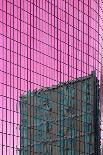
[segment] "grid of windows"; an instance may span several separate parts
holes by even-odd
[[[21,115],[24,115],[25,113],[29,114],[31,106],[34,105],[32,108],[34,108],[34,114],[32,110],[31,112],[31,116],[28,115],[27,121],[32,123],[30,124],[29,125],[30,129],[29,129],[27,124],[26,123],[27,134],[29,137],[25,136],[23,137],[21,133],[21,140],[26,139],[28,142],[31,141],[29,144],[31,149],[32,146],[33,148],[34,141],[37,146],[37,151],[34,146],[34,150],[38,153],[44,154],[44,150],[40,148],[43,148],[45,143],[46,149],[45,147],[46,154],[61,154],[59,155],[65,154],[69,154],[71,150],[71,152],[79,155],[80,154],[96,153],[94,148],[97,143],[99,146],[99,141],[95,140],[97,133],[99,139],[100,137],[99,136],[100,132],[95,133],[95,130],[99,130],[99,127],[97,127],[97,123],[98,122],[94,121],[96,113],[93,109],[97,110],[94,105],[95,103],[93,100],[91,103],[92,106],[89,107],[89,113],[85,107],[85,111],[83,111],[82,107],[84,104],[85,106],[84,101],[79,103],[80,104],[76,105],[76,100],[78,100],[82,98],[82,83],[89,85],[91,85],[92,89],[92,90],[89,94],[90,97],[94,95],[95,89],[99,90],[98,80],[97,80],[95,75],[93,74],[89,76],[91,77],[85,77],[83,81],[83,79],[79,79],[70,83],[64,83],[61,85],[55,86],[55,88],[52,87],[44,89],[39,90],[36,92],[30,92],[33,94],[28,96],[28,104],[25,99],[27,96],[24,96],[23,100],[21,100],[20,105],[23,104],[27,103],[28,105],[26,110],[24,106],[24,112],[22,108],[21,111]],[[25,145],[20,147],[23,152],[22,147],[27,150],[28,154],[30,154],[30,150],[28,148],[28,144]],[[95,95],[93,99],[96,100],[98,99],[98,95]],[[22,124],[21,123],[21,131],[25,131]],[[85,96],[88,96],[88,91],[85,92]],[[62,103],[66,100],[66,104]],[[23,124],[25,124],[25,119],[23,119],[24,123]],[[66,97],[68,93],[68,100]],[[96,105],[99,104],[97,100]],[[52,149],[48,150],[48,147]],[[99,122],[99,117],[97,119]],[[96,80],[96,83],[93,81]],[[50,102],[53,101],[54,98],[54,102]],[[30,105],[30,101],[31,99],[31,103]],[[68,101],[72,100],[72,102]],[[98,150],[99,152],[99,148],[98,146]],[[85,105],[88,106],[88,104]],[[93,139],[93,141],[90,140]],[[40,152],[38,152],[39,149]],[[71,89],[71,94],[70,92]],[[35,101],[37,100],[38,102]]]
[[[96,89],[92,95],[89,94],[94,90],[91,83],[86,80],[86,83],[81,80],[80,89],[77,85],[74,90],[73,86],[62,90],[63,83],[73,81],[90,75],[92,71],[95,71],[101,90],[101,103],[103,99],[103,92],[102,87],[103,80],[102,65],[102,42],[103,20],[102,16],[103,12],[103,4],[102,0],[23,0],[0,0],[0,138],[0,155],[19,155],[20,153],[23,155],[29,155],[28,152],[40,154],[42,152],[47,155],[53,154],[51,141],[49,141],[49,145],[44,144],[40,146],[40,138],[45,141],[45,139],[50,140],[51,136],[54,141],[55,151],[60,147],[60,153],[64,155],[66,154],[75,155],[77,153],[72,148],[72,142],[65,140],[65,132],[75,138],[75,134],[79,135],[79,139],[77,139],[78,151],[79,154],[89,154],[93,149],[89,142],[86,144],[84,143],[82,152],[80,152],[81,141],[80,140],[82,129],[88,138],[88,136],[93,127],[93,118],[90,114],[95,111],[97,117],[96,118],[97,126],[100,126],[99,115],[99,110],[101,107],[101,145],[103,145],[102,139],[103,135],[102,115],[103,111],[102,104],[99,103],[99,99],[96,100],[95,107],[98,110],[95,110],[93,105],[95,96],[98,96],[99,89]],[[42,89],[46,89],[47,87],[51,88],[60,85],[60,91],[58,87],[55,96],[46,92],[39,96],[33,97],[32,92],[42,92]],[[52,131],[53,123],[55,127],[55,120],[60,129],[57,133],[59,137],[59,141],[55,141],[55,131],[49,136],[47,133],[46,136],[44,130],[48,133]],[[75,122],[70,122],[77,116],[78,122],[78,132],[75,132]],[[53,107],[57,104],[61,110],[53,114]],[[32,132],[37,134],[35,137],[39,143],[34,143],[34,139],[31,138]],[[72,124],[71,129],[65,130],[65,123]],[[66,153],[62,152],[66,145],[70,145],[71,149],[67,149]],[[80,90],[81,98],[78,98],[77,94]],[[60,116],[57,122],[55,119],[59,114]],[[21,96],[25,98],[21,104],[22,99]],[[33,112],[38,115],[33,116]],[[97,136],[95,140],[99,141]],[[61,97],[57,97],[59,93]],[[70,141],[74,141],[73,137]],[[99,151],[95,150],[96,154]],[[82,116],[80,120],[79,115]],[[93,140],[88,140],[91,141],[91,145]],[[41,104],[43,108],[40,108]],[[40,133],[38,132],[40,127]]]

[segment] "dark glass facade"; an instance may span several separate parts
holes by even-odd
[[[100,94],[99,109],[101,109],[101,146],[103,146],[102,138],[103,136],[102,114],[103,110],[102,105],[103,92],[102,88],[103,78],[102,68],[103,64],[102,57],[102,39],[103,21],[102,17],[103,9],[103,4],[102,0],[34,0],[1,0],[0,3],[0,155],[18,155],[20,148],[20,139],[21,141],[20,132],[21,127],[20,120],[21,117],[20,112],[20,104],[22,95],[27,96],[28,92],[38,91],[47,87],[52,88],[54,85],[57,86],[62,83],[73,81],[77,80],[79,78],[88,77],[92,71],[96,71],[96,76],[98,80],[100,89]],[[62,146],[62,143],[58,145]],[[72,152],[68,154],[72,155]],[[58,147],[61,149],[63,147]]]
[[[99,97],[99,84],[94,72],[89,77],[80,78],[75,81],[68,81],[70,82],[60,84],[60,85],[36,91],[30,92],[25,96],[21,96],[20,105],[20,112],[21,116],[20,121],[20,154],[31,155],[37,154],[54,155],[77,155],[81,155],[85,154],[86,155],[90,154],[100,155],[100,120]]]

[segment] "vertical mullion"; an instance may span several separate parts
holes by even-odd
[[[75,27],[74,26],[75,24],[74,25],[75,17],[74,17],[74,0],[73,0],[73,6],[72,7],[73,7],[73,55],[72,58],[73,58],[72,70],[74,71],[72,72],[72,79],[74,79],[75,77],[74,75],[75,75],[75,69],[74,69],[75,67],[74,67],[75,66],[74,63],[75,63],[74,59],[75,59],[75,56],[74,53],[75,53],[75,48],[74,48],[74,45],[75,45]],[[74,132],[71,133],[71,140],[73,142],[73,137],[74,135],[73,136]],[[73,128],[73,123],[71,124],[71,130],[74,130],[74,128]],[[73,147],[71,143],[71,155],[72,155],[72,150],[73,150]],[[71,118],[74,119],[72,113],[71,113]],[[71,105],[72,108],[74,108],[74,105]],[[74,86],[73,86],[73,88],[75,90]],[[74,85],[74,84],[73,85]],[[73,107],[72,106],[73,106]]]
[[[53,47],[54,51],[53,50],[54,54],[54,66],[56,66],[55,54],[56,56],[55,52],[56,53],[55,45],[56,43],[55,44],[56,36],[56,31],[55,33],[56,26],[55,17],[56,13],[55,8],[55,0],[53,1],[54,3],[54,11],[53,9],[54,13],[54,28],[53,26],[54,34],[54,38],[53,36],[54,42],[54,49]],[[58,136],[56,134],[56,148],[58,151],[57,141],[58,143]],[[54,69],[54,78],[56,82],[56,76],[55,75],[56,71],[56,67]],[[57,102],[56,109],[57,107],[56,116],[58,117],[58,103]],[[58,118],[57,119],[56,123],[57,129],[57,133],[58,131]],[[54,104],[56,104],[55,102]],[[53,133],[52,134],[53,136]]]
[[[11,123],[12,113],[12,108],[11,103],[12,105],[11,95],[12,97],[11,92],[11,87],[10,89],[10,137],[11,135],[11,129],[12,125],[11,127],[12,121]],[[11,80],[12,82],[11,73],[11,64],[12,66],[11,61],[11,40],[10,41],[10,88],[11,86]],[[11,22],[12,24],[11,20],[12,22],[11,17],[10,15],[10,38],[11,38],[12,28],[11,27]],[[11,145],[11,137],[10,139],[10,145]],[[11,4],[10,6],[10,11],[11,9]],[[10,150],[9,155],[10,155],[10,151],[11,152]],[[11,14],[11,11],[10,12]],[[11,146],[10,146],[10,147],[11,147]]]
[[[58,21],[58,36],[59,34],[60,32],[60,38],[58,37],[59,41],[58,42],[58,60],[57,58],[58,62],[58,69],[60,69],[60,74],[59,72],[58,70],[59,76],[58,77],[58,81],[60,84],[60,89],[58,93],[58,95],[60,98],[59,105],[60,103],[60,111],[59,109],[60,113],[60,155],[62,154],[62,138],[63,140],[62,133],[62,111],[61,113],[62,109],[61,96],[61,9],[59,9],[59,8],[57,5],[58,9],[59,11],[58,10],[58,14],[59,12],[60,11],[60,16],[57,15]],[[57,4],[60,5],[61,8],[61,1],[60,0],[60,4]]]
[[[81,24],[81,28],[80,32],[81,36],[81,51],[80,50],[81,56],[81,70],[80,72],[81,76],[80,74],[81,78],[83,75],[83,58],[82,45],[82,40],[83,38],[82,37],[84,37],[82,33],[82,22],[83,24],[82,20],[82,16],[81,18],[81,22],[80,20]],[[83,108],[79,109],[80,113],[79,126],[79,155],[81,150],[80,149],[80,139],[81,131],[80,130],[82,129],[80,129],[82,122],[83,124],[82,119],[82,109]],[[80,97],[81,106],[82,108],[82,79],[81,80],[81,87],[80,85],[81,98]],[[83,14],[82,13],[82,11],[81,10],[83,9],[79,10],[79,13]],[[82,3],[84,2],[81,2],[81,4],[80,8],[82,8]],[[77,16],[80,17],[79,15]]]
[[[79,1],[77,2],[77,6],[78,12],[76,20],[77,18],[77,24],[76,37],[77,41],[76,39],[76,79],[78,78],[78,74],[79,68],[77,66],[78,66],[79,58],[78,60],[79,48]],[[78,102],[78,99],[79,101],[77,93],[78,91],[78,85],[76,81],[75,92],[76,96],[74,100],[75,104],[76,104],[75,108],[76,114],[76,118],[74,118],[74,126],[75,124],[77,128],[78,124],[78,119],[77,121],[78,113],[80,112],[77,112],[81,109],[78,109],[78,104],[77,106]],[[75,129],[75,137],[76,139],[75,140],[73,139],[75,142],[77,146],[78,133],[78,129],[79,128]],[[74,152],[76,152],[76,148],[74,148]]]
[[[19,34],[20,40],[20,54],[19,52],[20,60],[20,92],[21,92],[21,0],[20,1],[20,2],[17,3],[20,3],[20,21],[19,19],[20,25],[20,33],[19,31],[20,36]],[[23,142],[24,140],[24,131],[23,133]],[[23,117],[24,119],[24,115],[23,113]],[[23,127],[24,129],[24,125],[23,123]],[[23,152],[24,154],[24,149]],[[24,145],[23,144],[23,146],[24,146]]]
[[[19,98],[19,90],[18,92],[19,88],[19,83],[20,77],[18,76],[19,72],[18,65],[19,67],[19,50],[18,52],[19,46],[18,48],[19,44],[18,42],[19,40],[19,32],[17,32],[17,98]],[[21,138],[22,140],[23,138],[21,134],[21,129],[23,128],[21,124],[20,125],[20,138],[19,136],[20,140],[20,155],[21,155],[22,149],[24,146],[25,145],[22,146]],[[23,114],[23,112],[21,112],[21,102],[20,104],[20,121],[21,121],[21,117]],[[19,11],[18,6],[19,4],[17,2],[17,16],[18,18],[19,12],[18,9]],[[19,19],[17,18],[17,29],[18,31],[19,23]],[[17,123],[19,120],[19,118],[17,118]],[[22,122],[20,122],[20,123],[21,123]]]
[[[8,82],[7,81],[7,1],[6,4],[6,132],[7,130],[7,94],[8,96],[7,91],[8,87],[7,86]],[[7,131],[6,134],[6,147],[5,145],[6,149],[6,155],[7,155]],[[11,60],[10,59],[10,61],[11,61]],[[11,76],[11,75],[10,74],[10,76]]]
[[[18,100],[19,92],[18,92],[19,87],[18,87],[19,86],[19,77],[18,77],[19,74],[18,73],[19,71],[18,70],[19,59],[18,59],[18,31],[17,31],[17,100]],[[21,146],[21,139],[23,138],[21,137],[21,124],[20,124],[20,137],[19,138],[20,138],[20,150],[19,151],[20,151],[20,155],[21,155],[21,148],[23,147]],[[18,115],[17,115],[17,124],[19,124],[19,111],[18,111]],[[21,121],[21,104],[18,107],[20,107],[20,121]],[[17,30],[18,30],[18,19],[17,19]],[[18,7],[17,7],[17,16],[18,16]],[[17,3],[18,4],[18,3]],[[10,33],[11,34],[11,33]],[[21,122],[20,122],[21,123]]]
[[[1,135],[2,139],[1,142],[2,144],[1,145],[2,149],[1,147],[2,151],[1,149],[2,153],[2,155],[3,155],[3,108],[4,96],[2,96],[2,112],[1,113],[2,117],[2,121],[1,119],[2,123],[1,127],[2,129],[2,137]],[[4,82],[4,61],[3,63],[3,78],[2,76]],[[3,23],[2,25],[2,32],[4,35],[4,32]],[[4,20],[3,15],[3,10],[2,13],[2,22],[3,22],[3,18]],[[3,6],[3,0],[2,1],[2,11],[3,9],[4,4]],[[4,47],[3,49],[3,59],[4,57]],[[4,45],[4,36],[3,38],[3,47]],[[3,87],[3,91],[2,89],[4,95],[4,85]]]
[[[28,93],[29,85],[28,87],[29,83],[28,80],[29,76],[29,72],[28,65],[29,67],[28,58],[29,60],[28,55],[28,50],[29,52],[28,47],[28,40],[29,42],[28,37],[28,0],[27,2],[27,118],[30,122],[29,117],[29,113],[28,112],[29,104]],[[28,130],[29,126],[28,124],[30,123],[27,121],[27,155],[29,152],[30,138],[29,140],[30,136],[29,138],[29,132],[28,134],[29,128]],[[24,153],[24,155],[25,155],[25,154]]]
[[[57,15],[57,23],[56,27],[57,31],[56,36],[57,40],[56,44],[57,42],[57,46],[55,47],[57,47],[56,52],[57,50],[57,56],[56,54],[57,60],[56,59],[57,63],[57,86],[59,81],[58,78],[58,71],[59,73],[58,68],[58,60],[59,62],[58,57],[58,0],[56,1],[57,2],[57,6],[56,7],[56,2],[55,4],[55,10],[56,8],[57,7],[56,15]],[[60,121],[59,119],[60,123],[59,129],[60,131],[60,155],[61,155],[61,113],[60,108],[61,110],[61,105],[59,105],[58,94],[58,87],[57,90],[57,103],[59,108],[58,109],[59,111],[58,110],[58,114]],[[60,111],[60,114],[59,112]],[[60,116],[59,117],[59,115],[60,115]]]
[[[39,18],[37,17],[37,0],[36,0],[36,54],[35,53],[36,61],[37,61],[37,33],[38,31],[37,31],[37,19]],[[36,116],[36,119],[35,119],[36,121],[35,121],[36,122],[36,137],[37,137],[38,134],[37,134],[37,109],[38,107],[37,106],[38,106],[37,104],[38,104],[37,99],[38,96],[37,96],[38,94],[36,93],[36,103],[35,104],[36,105],[36,115],[35,116]],[[36,77],[36,87],[37,87],[37,77]],[[36,62],[36,71],[37,71],[37,62]],[[35,138],[35,140],[36,142],[35,142],[37,144],[37,138]],[[35,148],[37,149],[37,145],[36,146]],[[37,73],[36,73],[37,74]],[[36,75],[37,76],[37,75]],[[37,152],[36,153],[37,153]]]
[[[90,13],[90,10],[89,12],[90,6],[89,7],[90,3],[89,2],[91,1],[88,0],[88,50],[87,55],[88,61],[88,65],[86,74],[89,73],[89,43],[90,39],[89,30],[89,25],[90,15],[89,17]]]
[[[49,9],[50,11],[49,6],[49,0],[48,3],[48,52],[49,50],[49,39],[50,41],[49,32],[49,26],[50,22],[49,17]],[[47,83],[50,87],[50,70],[49,72],[48,83]],[[50,119],[48,117],[49,120],[47,122],[47,119],[46,122],[47,124],[48,122],[49,121],[49,125],[50,125]],[[49,145],[48,147],[48,143],[47,145],[47,149],[49,146],[49,150],[50,148],[50,144]],[[49,111],[50,110],[46,109],[48,112],[49,114]],[[49,93],[47,96],[48,99],[49,95]],[[50,142],[50,138],[49,137],[49,142]],[[47,102],[49,102],[48,100]],[[44,119],[44,121],[45,121],[45,120]],[[44,130],[44,132],[45,132],[45,131]],[[47,134],[47,136],[48,136],[48,135]]]
[[[66,17],[64,17],[65,23],[64,27],[65,27],[64,31],[65,33],[64,39],[65,45],[63,42],[63,82],[64,82],[66,78],[64,77],[67,76],[67,74],[65,75],[66,68],[67,62],[66,62],[65,66],[64,63],[66,60],[67,52],[66,51],[66,23],[67,25],[66,14],[67,13],[66,10],[67,12],[66,1],[64,1],[65,8],[64,6],[65,10],[64,16]],[[64,122],[66,117],[65,116],[65,112],[64,111],[66,107],[67,109],[67,104],[65,104],[66,100],[65,102],[66,98],[65,100],[66,96],[65,92],[64,94],[66,88],[64,85],[63,93],[63,97],[62,95],[63,101],[63,149],[64,155],[66,154],[66,150],[64,149],[65,147],[66,140],[65,136],[66,138],[65,133],[65,129],[64,131],[65,127],[67,127],[65,123]],[[62,19],[63,17],[63,12],[62,14]]]
[[[88,0],[88,50],[87,55],[88,61],[87,59],[88,63],[88,64],[87,68],[88,66],[86,74],[89,74],[89,47],[90,37],[89,32],[90,30],[89,26],[90,20],[89,22],[90,16],[89,17],[90,13],[90,10],[89,12],[90,7],[89,4],[90,6],[90,1]],[[86,95],[87,93],[87,86],[86,88]],[[87,122],[87,116],[86,118],[86,124]],[[87,102],[87,98],[86,96],[86,100]],[[87,85],[87,80],[86,83]],[[86,111],[87,113],[87,108]],[[86,150],[86,149],[85,148],[85,150]]]
[[[31,144],[32,140],[32,136],[31,134],[32,130],[32,126],[31,123],[33,116],[31,114],[32,105],[31,102],[31,27],[32,29],[31,24],[31,1],[30,3],[30,79],[29,77],[30,81],[29,80],[30,84],[30,155],[32,154],[32,145],[31,147],[32,143]]]
[[[85,34],[84,34],[84,0],[83,0],[83,11],[82,12],[83,12],[83,19],[82,20],[83,20],[83,48],[82,48],[83,52],[81,51],[82,52],[82,59],[83,59],[82,61],[82,67],[83,67],[82,69],[82,75],[84,75],[84,71],[83,71],[83,68],[84,68],[84,61],[83,60],[84,60],[84,36]],[[84,115],[84,112],[82,107],[83,107],[83,104],[86,104],[83,102],[83,98],[81,97],[81,114],[82,114],[82,116]],[[82,89],[82,84],[84,83],[81,81],[81,96],[82,96],[82,92],[84,96],[84,93],[86,93],[86,92],[84,92],[84,90]],[[82,124],[82,126],[84,126],[84,120],[81,120],[81,124]],[[85,152],[85,141],[84,141],[84,150],[83,151],[84,153],[87,153]],[[82,119],[83,117],[81,118]],[[87,74],[87,73],[86,73]],[[84,139],[85,140],[85,139]]]
[[[15,147],[14,149],[15,144],[15,140],[14,133],[15,125],[14,120],[15,116],[14,107],[15,106],[14,103],[15,102],[14,99],[14,64],[12,64],[13,66],[13,89],[12,87],[13,91],[13,100],[12,98],[13,102],[13,154],[16,154],[14,153],[15,151]],[[14,39],[14,0],[13,1],[13,41]],[[13,61],[14,59],[14,40],[13,42]]]
[[[70,26],[69,25],[70,21],[69,16],[70,16],[69,12],[70,14],[69,5],[69,0],[68,2],[68,64],[67,62],[68,66],[68,72],[67,70],[68,79],[67,77],[68,83],[68,89],[69,87],[70,74],[70,65],[69,67],[70,59],[70,48],[69,44],[70,40],[70,34],[69,36],[70,30],[69,32]],[[67,95],[68,93],[68,102],[69,100],[69,88],[68,91]],[[68,151],[69,151],[67,147],[67,152],[66,152],[68,155]],[[67,146],[68,148],[68,144],[67,142]],[[69,129],[70,131],[70,126]],[[69,124],[68,123],[68,125],[69,125]],[[67,132],[67,134],[68,134],[68,133]]]
[[[102,122],[101,118],[102,110],[102,106],[101,108],[102,104],[101,106],[102,99],[101,98],[102,90],[101,86],[102,88],[101,77],[102,74],[101,67],[102,69],[101,65],[102,66],[100,57],[101,53],[99,52],[98,53],[98,57],[96,57],[98,63],[97,68],[97,74],[100,74],[100,76],[98,76],[100,79],[100,84],[99,82],[100,87],[99,94],[100,100],[99,98],[100,103],[99,101],[99,106],[100,110],[99,108],[100,112],[99,110],[100,114],[99,116],[100,122],[99,121],[100,127],[99,126],[100,133],[99,137],[100,135],[99,139],[100,137],[99,145],[100,143],[100,153],[102,153],[102,148],[101,150],[102,143],[102,139],[103,137],[101,136],[102,134],[101,126]],[[100,52],[100,47],[99,42],[100,44],[100,37],[102,36],[99,36],[100,32],[100,0],[98,2],[98,52],[99,50]],[[100,69],[99,67],[100,66]]]
[[[34,92],[35,87],[34,83],[35,83],[34,78],[35,76],[34,75],[34,71],[35,67],[34,69],[35,58],[34,55],[35,57],[34,48],[34,20],[35,22],[34,13],[34,0],[33,1],[33,5],[32,3],[33,7],[33,16],[32,14],[33,18],[33,29],[32,27],[33,31],[33,61],[32,59],[33,63],[33,74],[32,72],[33,76],[33,91]],[[34,147],[35,149],[34,144],[35,146],[34,141],[35,143],[34,135],[34,131],[35,127],[34,126],[35,126],[34,121],[34,116],[35,114],[34,107],[35,109],[34,105],[35,107],[34,103],[35,99],[34,98],[35,97],[34,94],[33,92],[33,99],[32,103],[33,101],[33,117],[32,115],[33,120],[33,155],[34,153]]]
[[[51,11],[50,18],[51,16],[50,20],[51,24],[50,26],[51,34],[52,36],[52,11],[53,5],[51,0],[51,6],[50,13]],[[55,144],[54,144],[50,144],[49,151],[50,149],[50,154],[54,154],[52,152],[53,149],[51,148],[55,147]],[[54,57],[52,55],[53,55],[52,52],[52,48],[50,50],[51,56],[51,60],[50,63],[52,64]],[[52,37],[50,37],[50,45],[52,46]],[[50,137],[50,139],[52,142],[53,143],[52,138],[52,137],[53,131]],[[51,122],[52,118],[50,114],[50,125],[51,127]],[[53,79],[52,79],[50,84],[54,83],[53,82]],[[52,122],[52,126],[54,126],[54,124],[56,123]],[[51,103],[52,102],[48,103],[51,104]],[[56,136],[55,133],[54,136]],[[51,98],[50,100],[52,100]],[[52,72],[53,74],[53,71]],[[52,77],[53,77],[53,76],[52,75]],[[48,97],[49,99],[49,96]],[[50,106],[51,106],[51,105],[50,104]],[[50,112],[49,111],[49,113],[50,113]]]

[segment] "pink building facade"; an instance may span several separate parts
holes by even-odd
[[[1,0],[0,3],[0,138],[0,154],[5,155],[17,155],[20,147],[20,118],[19,103],[21,94],[27,94],[27,91],[31,90],[31,91],[45,87],[50,87],[59,83],[75,79],[81,77],[88,76],[92,71],[96,71],[96,76],[100,82],[101,94],[102,94],[103,80],[102,65],[102,38],[103,20],[102,16],[103,10],[103,4],[102,0],[41,0]],[[103,119],[101,114],[101,131],[103,130],[102,123]],[[101,97],[101,111],[103,111],[102,104],[102,95]]]

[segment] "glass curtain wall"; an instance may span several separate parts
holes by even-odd
[[[53,155],[53,150],[58,155],[86,155],[95,152],[94,154],[99,155],[100,137],[101,134],[101,152],[103,145],[102,141],[103,137],[102,131],[103,129],[102,120],[102,94],[103,77],[102,68],[102,40],[103,20],[102,16],[103,12],[103,4],[102,0],[21,0],[0,0],[0,155],[40,155],[38,154]],[[70,126],[71,120],[80,125],[74,129],[66,129]],[[94,131],[95,137],[92,138],[84,135],[88,131]],[[84,116],[92,110],[94,113],[91,119],[89,115]],[[93,76],[94,82],[88,82],[88,78]],[[75,143],[72,136],[79,135]],[[70,111],[66,110],[65,105],[66,101]],[[74,118],[74,112],[76,116],[80,113],[80,118]],[[80,96],[78,100],[78,90],[80,86]],[[92,118],[91,124],[93,125],[87,125],[89,122]],[[63,86],[67,83],[67,89]],[[79,104],[83,108],[77,108]],[[69,135],[67,139],[65,139],[65,135]],[[67,123],[65,120],[68,115]],[[91,149],[91,144],[93,144],[93,148]],[[91,93],[87,91],[91,89]],[[99,127],[101,124],[101,132]],[[67,96],[67,101],[64,97]],[[92,129],[87,129],[91,126]],[[82,144],[84,149],[81,149]],[[84,90],[86,93],[82,94]],[[87,127],[85,129],[83,124]],[[39,108],[40,105],[43,108]]]

